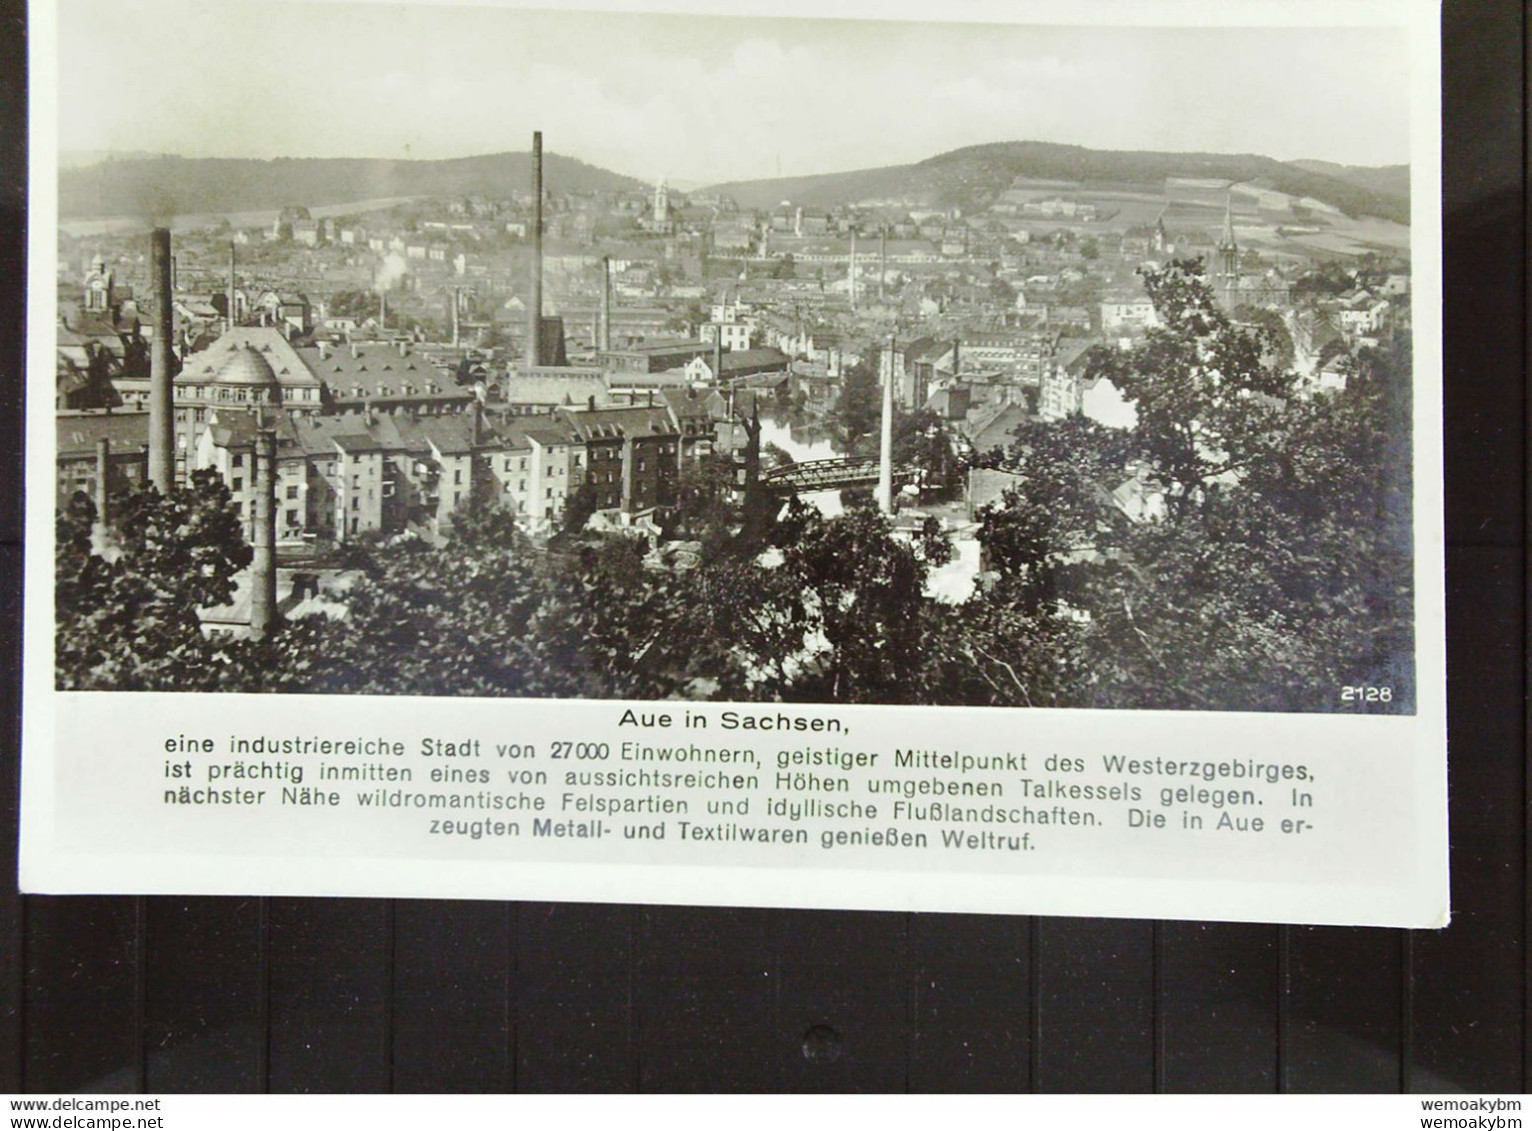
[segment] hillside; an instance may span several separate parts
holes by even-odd
[[[871,199],[897,199],[943,207],[984,208],[1019,177],[1107,183],[1156,183],[1170,176],[1260,182],[1277,191],[1319,199],[1350,215],[1369,215],[1408,224],[1408,200],[1394,193],[1326,172],[1255,155],[1105,151],[1041,142],[1008,142],[961,148],[914,164],[823,175],[726,183],[713,186],[709,190],[731,196],[743,207],[769,208],[785,200],[824,208]]]
[[[495,199],[528,189],[530,182],[530,153],[506,153],[440,161],[413,161],[370,159],[192,159],[169,156],[112,160],[82,168],[61,168],[59,180],[60,217],[125,216],[161,219],[173,214],[251,211],[297,205],[308,207],[388,197],[484,195]],[[549,192],[645,190],[644,183],[556,154],[544,153],[544,177]]]
[[[1290,163],[1305,170],[1334,177],[1367,190],[1408,200],[1410,193],[1410,166],[1398,165],[1372,167],[1366,166],[1348,166],[1320,160],[1299,160]]]

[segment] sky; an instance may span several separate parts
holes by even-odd
[[[513,10],[437,4],[426,6],[230,0],[62,0],[59,4],[59,149],[259,158],[345,156],[443,158],[528,149],[532,130],[543,130],[545,148],[632,176],[687,185],[905,164],[970,144],[1016,140],[1053,141],[1095,148],[1240,153],[1368,165],[1407,163],[1409,63],[1405,33],[1379,27],[1092,27]]]

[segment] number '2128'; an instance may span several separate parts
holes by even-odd
[[[1341,696],[1343,702],[1372,703],[1389,703],[1392,699],[1392,688],[1359,685],[1342,687]]]

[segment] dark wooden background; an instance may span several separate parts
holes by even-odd
[[[1445,5],[1446,399],[1453,926],[1436,932],[1039,918],[375,900],[19,897],[8,879],[0,892],[0,1091],[128,1090],[301,1091],[569,1090],[1524,1091],[1529,1083],[1528,808],[1525,712],[1525,389],[1524,16],[1515,0],[1456,0]],[[13,877],[17,786],[24,180],[24,26],[19,0],[0,0],[0,281],[0,797],[5,798],[0,873]]]

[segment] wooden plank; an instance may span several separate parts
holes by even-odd
[[[150,1092],[256,1092],[264,1088],[265,1024],[265,981],[261,949],[263,934],[259,899],[162,897],[147,900],[145,1017],[146,1085]]]
[[[391,1090],[392,909],[389,901],[354,899],[274,899],[269,902],[269,1090],[279,1092],[386,1092]]]
[[[1050,917],[1039,921],[1033,960],[1038,966],[1033,1090],[1043,1092],[1148,1092],[1156,1083],[1154,1035],[1154,928],[1149,922]]]
[[[533,1092],[619,1092],[636,1090],[639,1079],[637,1047],[634,1040],[633,1001],[634,908],[623,906],[536,903],[520,905],[516,923],[518,1041],[516,1046],[517,1090]]]
[[[512,981],[515,905],[494,902],[400,901],[396,908],[393,990],[393,1088],[401,1092],[469,1093],[508,1092],[514,1089]]]
[[[773,1008],[775,993],[770,912],[747,909],[655,907],[639,909],[635,971],[635,1020],[639,1054],[639,1086],[643,1091],[675,1092],[768,1091],[775,1085]]]
[[[0,544],[20,544],[23,534],[24,414],[22,410],[26,314],[27,162],[27,39],[24,0],[0,1],[0,95],[4,99],[5,113],[0,115],[0,278],[13,282],[0,289],[0,372],[10,376],[0,383]]]
[[[27,900],[27,976],[24,1087],[33,1092],[130,1092],[143,1090],[143,1049],[139,993],[140,978],[139,919],[140,902],[130,897],[31,897]]]
[[[1022,917],[918,914],[910,917],[909,929],[913,1011],[913,1026],[909,1086],[913,1092],[1024,1092],[1030,1090],[1030,1001],[1032,966],[1030,959],[1031,920]]]
[[[1525,88],[1522,53],[1526,17],[1515,0],[1449,3],[1443,7],[1443,366],[1443,429],[1448,502],[1445,530],[1448,545],[1521,545],[1525,535],[1525,377],[1521,353],[1527,297],[1525,278],[1526,218],[1523,190],[1526,172],[1520,151]]]
[[[1278,1081],[1279,975],[1278,928],[1224,923],[1166,923],[1161,926],[1158,990],[1159,1090],[1168,1092],[1241,1093],[1276,1091]]]
[[[908,1087],[910,1020],[907,915],[893,913],[785,911],[773,915],[779,983],[776,1046],[779,1087],[788,1091],[837,1092],[900,1092]]]
[[[1522,1087],[1525,1022],[1522,1009],[1526,897],[1524,863],[1525,738],[1522,667],[1524,562],[1520,547],[1464,547],[1447,550],[1449,606],[1455,610],[1456,629],[1448,647],[1448,672],[1453,921],[1448,930],[1414,935],[1409,1030],[1413,1058],[1405,1084],[1412,1091],[1514,1092]]]
[[[19,822],[21,582],[22,558],[20,547],[0,544],[0,875],[16,878]],[[18,1093],[23,1089],[24,1008],[26,919],[25,903],[13,881],[0,884],[0,1092]]]
[[[1383,1093],[1399,1091],[1404,1069],[1402,932],[1368,928],[1287,928],[1281,1060],[1282,1091],[1298,1093]]]

